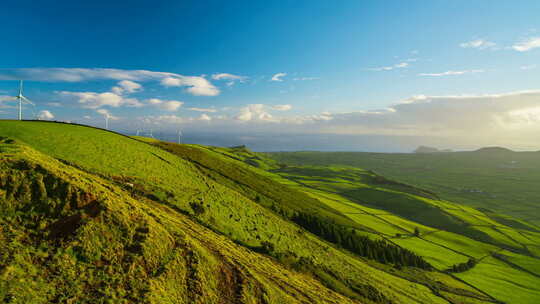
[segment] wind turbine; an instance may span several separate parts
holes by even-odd
[[[102,115],[105,120],[105,129],[108,130],[109,128],[109,119],[116,120],[114,119],[118,119],[110,113],[109,112],[108,110],[104,109],[98,109],[96,112],[101,115]]]
[[[183,135],[182,131],[180,130],[178,130],[177,134],[178,132],[178,144],[182,143],[181,142],[181,138]]]
[[[15,97],[19,104],[18,113],[18,119],[21,120],[22,120],[22,104],[25,103],[30,104],[33,106],[35,106],[35,104],[33,103],[27,98],[23,95],[23,80],[20,80],[20,83],[19,94]]]

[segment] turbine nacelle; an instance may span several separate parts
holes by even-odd
[[[18,101],[19,105],[19,110],[18,119],[21,120],[22,120],[22,107],[23,103],[29,104],[35,107],[35,106],[36,105],[23,95],[23,80],[21,80],[20,83],[19,94],[14,98]]]

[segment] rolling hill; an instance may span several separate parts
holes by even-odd
[[[513,217],[498,216],[507,220],[495,220],[493,214],[439,198],[439,193],[386,178],[372,171],[344,166],[300,166],[284,165],[264,154],[253,153],[244,147],[227,148],[173,144],[146,138],[132,137],[84,126],[46,122],[0,121],[0,247],[5,248],[0,254],[0,302],[19,303],[102,303],[478,303],[534,303],[540,299],[538,264],[540,233],[534,225],[523,222],[523,227],[515,227]]]
[[[418,154],[394,153],[332,152],[287,152],[266,154],[276,161],[288,164],[321,166],[326,165],[348,166],[372,170],[389,178],[394,179],[432,191],[444,199],[476,208],[482,208],[499,220],[500,213],[514,218],[513,226],[534,225],[537,229],[540,225],[540,214],[538,210],[538,203],[540,199],[540,192],[536,190],[535,186],[540,177],[540,152],[514,152],[508,149],[499,147],[488,147],[469,152],[435,153]]]

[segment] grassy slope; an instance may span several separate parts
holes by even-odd
[[[313,303],[350,303],[350,300],[328,289],[309,276],[288,270],[273,260],[251,251],[208,229],[170,208],[148,200],[134,200],[129,193],[106,180],[67,165],[25,146],[4,143],[0,147],[0,194],[2,201],[0,208],[0,245],[3,249],[0,255],[0,302],[19,303],[48,303],[52,302],[87,303],[113,302],[118,303]]]
[[[388,300],[398,303],[446,303],[444,299],[436,295],[424,285],[416,284],[384,271],[329,245],[257,204],[236,189],[221,184],[192,163],[155,147],[112,133],[84,127],[49,123],[1,121],[0,136],[12,137],[46,155],[41,163],[44,167],[50,163],[61,165],[48,156],[60,159],[72,170],[82,169],[78,172],[87,183],[76,187],[89,188],[104,196],[120,193],[119,186],[137,200],[121,196],[113,201],[128,202],[121,216],[111,214],[111,220],[77,229],[78,234],[90,229],[90,238],[82,237],[72,245],[78,248],[64,247],[70,257],[54,265],[68,268],[73,284],[65,288],[82,289],[76,292],[79,297],[87,292],[87,284],[80,285],[75,278],[79,272],[95,271],[86,264],[80,264],[79,247],[87,246],[89,238],[101,245],[115,247],[96,250],[109,252],[112,265],[117,262],[114,252],[127,246],[137,252],[145,246],[132,242],[151,239],[156,244],[149,247],[147,257],[152,263],[163,267],[148,268],[150,262],[140,257],[144,270],[170,275],[153,281],[141,272],[140,284],[153,284],[148,299],[172,299],[175,292],[182,293],[174,282],[182,282],[199,290],[201,285],[216,286],[216,268],[208,266],[200,275],[191,273],[182,276],[175,272],[177,266],[205,260],[209,265],[219,265],[226,253],[209,254],[211,244],[220,247],[218,240],[214,239],[192,245],[194,253],[175,252],[177,235],[184,231],[187,239],[198,239],[194,234],[202,234],[201,226],[193,224],[197,229],[179,225],[183,220],[182,214],[186,214],[232,240],[250,247],[258,247],[265,241],[273,244],[275,256],[287,254],[294,256],[292,263],[298,265],[301,256],[309,262],[307,271],[332,288],[364,302],[369,302],[368,297],[375,299],[382,294]],[[266,279],[257,273],[253,265],[259,263],[259,255],[252,256],[246,249],[237,249],[244,250],[232,257],[227,265],[241,263],[235,260],[245,253],[252,264],[239,268],[240,277],[261,279],[253,286],[246,284],[246,297],[260,296],[258,289],[263,283],[265,292],[284,297],[288,294],[297,299],[302,299],[293,285],[274,288],[268,281],[275,283],[275,279]],[[46,289],[56,288],[39,269],[16,271],[23,279],[39,282],[37,291],[47,293]],[[4,275],[12,275],[11,270],[20,268],[17,251],[38,251],[43,246],[23,244],[6,257],[8,262],[2,269]],[[117,285],[109,287],[107,292],[115,292],[121,284],[131,282],[138,272],[122,274],[112,269],[108,269]],[[160,216],[143,216],[144,220],[134,217],[127,210],[137,210],[131,205],[141,201],[148,201],[144,206]],[[118,239],[100,239],[101,232],[118,222],[129,227],[117,227],[110,234]],[[98,282],[104,276],[98,261],[96,273],[87,274]],[[324,302],[324,293],[329,292],[314,285],[315,289],[323,291],[320,298],[310,294],[311,302]],[[168,229],[169,224],[179,226],[164,239],[162,231]],[[6,233],[1,233],[7,244],[18,244]],[[139,223],[149,223],[157,228],[138,227],[130,227]],[[23,239],[34,232],[17,232]],[[30,261],[23,263],[27,268],[34,262],[30,256],[25,256]],[[98,189],[92,187],[100,179],[104,185]],[[45,249],[43,255],[51,256],[53,249]],[[8,292],[14,292],[18,287],[7,287]],[[222,296],[209,295],[207,299],[215,299]],[[6,230],[13,226],[8,220]],[[125,292],[136,291],[133,286]],[[157,237],[143,237],[149,233]],[[162,221],[163,227],[154,224]],[[107,206],[118,205],[112,201]],[[225,281],[235,281],[234,276]],[[4,267],[14,264],[14,268]],[[299,275],[299,280],[307,276]],[[148,290],[143,286],[140,291]],[[270,265],[268,270],[274,272]]]
[[[74,164],[91,173],[92,185],[99,179],[110,189],[124,188],[128,194],[149,206],[153,219],[159,214],[159,221],[166,227],[190,223],[177,229],[186,232],[182,239],[198,239],[197,243],[190,243],[189,250],[181,249],[183,260],[173,254],[165,257],[158,272],[168,269],[171,278],[163,277],[156,281],[141,280],[143,285],[150,281],[156,287],[145,297],[164,302],[178,292],[188,295],[190,291],[175,290],[178,280],[186,280],[187,274],[180,278],[173,271],[179,267],[184,267],[192,261],[189,251],[196,252],[195,257],[203,257],[205,270],[194,281],[217,285],[220,281],[215,275],[220,269],[243,263],[234,274],[247,276],[246,298],[251,297],[260,302],[260,296],[274,290],[277,278],[269,279],[263,275],[251,275],[262,270],[254,265],[261,256],[228,241],[229,239],[256,248],[263,241],[271,241],[276,249],[271,254],[278,257],[284,253],[294,253],[295,258],[281,261],[296,268],[298,257],[306,257],[315,267],[297,269],[312,275],[299,275],[297,286],[303,286],[314,275],[327,286],[365,302],[367,286],[375,287],[396,303],[428,303],[445,302],[423,285],[412,283],[414,281],[437,286],[438,293],[448,300],[461,303],[481,303],[469,294],[482,298],[481,292],[442,273],[405,269],[401,271],[355,257],[332,246],[305,232],[299,234],[299,228],[267,210],[273,205],[322,213],[330,219],[350,227],[369,230],[371,235],[386,238],[412,250],[418,250],[440,269],[466,260],[468,256],[484,257],[498,248],[460,236],[432,228],[378,209],[368,207],[335,192],[354,190],[357,183],[362,182],[371,187],[373,173],[362,170],[353,171],[331,168],[326,172],[320,168],[320,174],[288,172],[281,172],[282,176],[265,171],[279,168],[276,163],[241,148],[231,149],[182,145],[185,154],[179,153],[181,158],[156,148],[112,133],[81,127],[41,123],[32,124],[0,121],[0,136],[8,136],[30,143],[34,148]],[[431,199],[433,194],[417,188],[378,180],[379,191],[410,196],[421,201],[454,210],[457,205]],[[496,285],[478,283],[475,275],[466,275],[474,269],[459,275],[487,292],[511,303],[521,303],[512,296],[494,289]],[[490,222],[490,218],[477,210],[460,207],[453,216],[460,216],[466,221]],[[512,277],[515,282],[533,290],[529,299],[538,299],[532,287],[537,277],[517,271]],[[273,300],[279,302],[291,295],[296,299],[304,299],[292,285],[279,285],[284,293],[273,292]],[[518,265],[529,265],[537,260],[514,254],[513,259]],[[291,271],[274,262],[273,266],[262,264],[270,272]],[[206,303],[222,296],[204,290]],[[309,302],[324,302],[325,296],[311,293]],[[409,236],[415,227],[421,227],[422,234],[420,238]],[[196,215],[191,203],[202,205],[202,213]],[[204,231],[214,237],[203,241],[197,238]],[[40,133],[47,133],[56,140],[41,140]],[[228,242],[235,248],[219,251],[224,242]],[[228,237],[220,236],[200,226],[198,222]],[[171,239],[178,238],[176,227],[171,229]],[[153,251],[147,253],[149,260],[160,254]],[[526,231],[527,240],[534,239],[534,232]],[[183,214],[190,214],[198,221],[194,222]],[[254,255],[245,262],[240,262],[248,254]],[[303,179],[301,184],[294,180],[295,176]],[[503,279],[494,274],[493,282]],[[392,237],[396,233],[403,233],[401,238]],[[508,264],[503,263],[500,269],[509,268]],[[117,154],[119,148],[126,153]],[[236,281],[234,275],[227,280]],[[169,263],[178,259],[179,264]],[[514,230],[501,224],[504,229]],[[134,184],[133,189],[125,183]]]
[[[477,286],[483,290],[489,290],[492,295],[509,303],[537,303],[540,296],[540,290],[537,277],[510,267],[504,263],[491,257],[487,257],[482,262],[472,269],[463,273],[457,274],[457,276]]]
[[[511,303],[525,303],[534,299],[539,300],[538,295],[530,282],[540,283],[539,277],[531,276],[528,272],[533,272],[540,263],[537,253],[533,250],[539,243],[532,238],[534,227],[517,226],[524,229],[511,228],[493,220],[493,216],[474,209],[452,203],[428,199],[405,193],[401,193],[418,202],[424,202],[436,207],[473,228],[484,231],[491,238],[490,242],[505,247],[511,246],[515,250],[526,248],[538,257],[529,257],[525,255],[507,252],[510,263],[499,263],[494,272],[507,271],[513,275],[510,279],[511,283],[506,282],[507,278],[497,275],[489,276],[487,269],[491,269],[489,265],[490,254],[502,251],[496,246],[476,241],[458,234],[426,228],[404,219],[396,221],[394,216],[388,216],[382,210],[366,209],[363,205],[373,206],[388,210],[409,218],[407,212],[414,210],[399,205],[407,202],[387,191],[380,189],[381,185],[366,185],[367,178],[363,177],[351,178],[353,172],[359,175],[372,174],[357,168],[337,167],[289,166],[274,171],[300,183],[302,187],[308,186],[310,192],[331,192],[332,198],[328,203],[352,218],[387,237],[392,233],[410,234],[412,225],[417,225],[422,232],[420,238],[404,236],[392,238],[393,241],[420,254],[437,267],[448,267],[450,263],[458,263],[472,257],[480,260],[479,270],[472,269],[460,275],[461,278],[477,286],[489,293]],[[530,297],[520,301],[512,292],[511,284],[521,285],[524,291],[529,289]],[[481,273],[487,275],[492,284],[482,284],[476,275],[468,275],[468,273]],[[351,189],[360,189],[360,193],[372,193],[372,196],[350,196]],[[352,199],[363,206],[354,208],[348,199]],[[422,220],[421,213],[415,218],[427,225],[431,223]],[[420,212],[422,208],[420,204],[416,209]],[[441,228],[439,224],[434,228]],[[383,202],[377,205],[378,200]],[[495,284],[500,280],[500,285]]]
[[[481,241],[525,251],[524,244],[517,242],[512,238],[506,237],[502,232],[517,234],[516,230],[499,223],[480,211],[450,202],[437,200],[433,197],[428,198],[418,189],[399,184],[399,192],[394,182],[386,180],[372,172],[355,168],[339,167],[290,166],[273,171],[308,188],[320,190],[338,195],[338,205],[344,199],[359,204],[363,207],[368,206],[374,208],[370,211],[364,208],[362,213],[358,214],[352,210],[342,212],[350,214],[349,217],[362,218],[365,224],[374,221],[392,223],[391,230],[383,231],[387,234],[406,233],[412,233],[416,222],[437,229],[441,229],[470,237]],[[392,216],[384,215],[381,210],[390,212],[407,220]],[[433,229],[422,227],[418,227],[425,233]]]
[[[510,215],[536,225],[537,229],[540,224],[540,218],[536,202],[540,200],[540,192],[535,191],[537,182],[540,178],[540,152],[484,152],[469,152],[418,154],[401,154],[342,152],[296,152],[268,153],[271,157],[278,161],[292,164],[305,165],[345,165],[373,170],[383,175],[433,191],[448,200],[473,206],[486,208],[496,212]]]
[[[161,147],[198,163],[205,168],[213,168],[208,171],[214,173],[215,177],[225,176],[235,181],[237,186],[241,185],[251,190],[259,190],[260,192],[254,191],[253,195],[259,195],[266,192],[271,198],[264,197],[261,201],[268,199],[267,204],[271,204],[280,198],[271,194],[279,191],[283,187],[282,183],[287,185],[296,186],[299,191],[313,190],[294,183],[277,175],[243,164],[245,157],[252,159],[257,156],[243,152],[239,156],[234,149],[221,148],[192,145],[178,145],[169,143],[160,142],[156,144]],[[424,246],[431,247],[430,251],[438,256],[434,257],[427,256],[429,260],[442,269],[446,269],[451,265],[467,261],[468,257],[428,242],[424,242]],[[347,217],[359,225],[360,229],[367,228],[377,232],[389,226],[387,222],[382,221],[381,225],[374,227],[365,227],[365,220],[356,221],[355,217],[360,215],[356,209],[350,210],[353,216],[344,212],[342,204],[325,203],[327,206]],[[423,231],[436,230],[396,217],[398,222],[408,228],[393,227],[401,230],[393,230],[404,234],[413,232],[413,227],[422,227]],[[421,277],[428,282],[442,281],[434,278],[435,273],[431,273],[420,276],[409,276],[409,279],[417,280]],[[298,208],[305,209],[305,203],[309,205],[312,200],[303,200],[304,196],[297,196]],[[306,194],[316,197],[319,202],[332,201],[326,200],[318,193],[307,191]],[[408,248],[424,254],[414,243],[408,244],[406,238],[403,242]],[[458,283],[447,275],[446,280],[448,285],[455,287]],[[272,179],[261,183],[261,177],[257,178],[257,173]],[[299,194],[289,189],[289,197]],[[352,208],[359,208],[358,204],[350,203]],[[411,189],[412,192],[417,193],[421,191],[420,189]],[[263,167],[268,168],[274,168],[271,163]],[[365,210],[375,210],[366,207]],[[244,191],[248,196],[250,192]],[[264,158],[258,160],[264,162]],[[389,187],[395,187],[392,183]],[[275,181],[281,182],[276,185]],[[364,215],[370,217],[369,213]],[[350,225],[349,221],[344,223]]]

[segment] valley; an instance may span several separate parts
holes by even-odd
[[[539,244],[540,232],[536,225],[510,215],[489,211],[446,198],[435,190],[364,167],[341,164],[313,163],[285,160],[286,155],[255,153],[244,147],[227,148],[171,143],[143,137],[131,137],[86,126],[48,122],[0,121],[0,195],[2,199],[0,218],[0,246],[5,249],[0,257],[0,300],[12,303],[43,303],[69,301],[88,304],[107,297],[115,302],[173,303],[533,303],[540,300]]]

